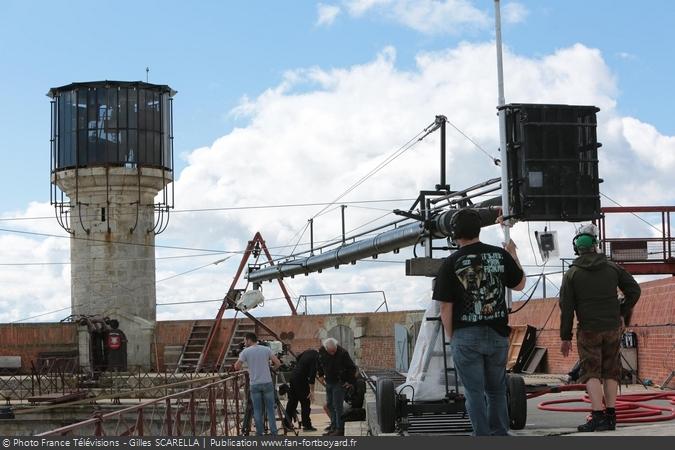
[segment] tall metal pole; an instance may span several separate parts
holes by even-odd
[[[310,218],[309,220],[310,234],[310,255],[314,256],[314,242],[313,223],[313,218]]]
[[[546,274],[542,274],[543,278],[543,296],[542,298],[546,299],[547,297],[547,293],[546,288],[547,278]]]
[[[437,115],[435,119],[436,124],[440,126],[441,133],[440,140],[440,184],[436,185],[436,190],[450,190],[446,182],[446,126],[447,118],[442,115]]]
[[[446,125],[445,120],[442,120],[441,125],[441,180],[440,184],[442,189],[444,189],[446,185],[446,132],[445,134],[446,129]]]
[[[348,205],[341,205],[341,210],[342,230],[342,243],[344,246],[346,242],[345,219],[345,209]]]
[[[504,108],[505,103],[503,65],[502,52],[501,19],[500,12],[500,0],[494,0],[495,14],[495,28],[496,42],[497,64],[498,86],[499,129],[500,133],[501,167],[502,207],[503,216],[509,218],[510,212],[508,174],[508,162],[506,136],[506,112]],[[506,220],[503,224],[504,238],[507,244],[510,239],[510,221]],[[507,289],[507,306],[510,310],[512,303],[512,294],[510,289]]]

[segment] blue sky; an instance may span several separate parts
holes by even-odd
[[[145,66],[150,66],[150,81],[169,84],[179,92],[175,107],[176,155],[209,144],[241,123],[227,114],[244,95],[254,97],[280,81],[285,70],[316,66],[327,69],[369,62],[384,46],[393,46],[397,52],[396,65],[403,69],[413,67],[416,53],[448,48],[462,41],[491,40],[493,27],[468,27],[460,32],[424,34],[380,15],[371,14],[356,18],[341,12],[330,26],[317,26],[317,1],[118,1],[113,5],[97,2],[74,1],[60,2],[3,0],[0,4],[0,59],[3,69],[0,74],[0,141],[5,163],[5,175],[0,182],[0,190],[14,194],[3,199],[3,209],[23,208],[29,201],[44,201],[48,196],[49,104],[44,94],[51,87],[78,81],[106,79],[145,80]],[[662,133],[675,134],[670,108],[675,98],[670,80],[674,65],[671,53],[672,25],[675,20],[675,3],[665,0],[639,3],[626,0],[562,1],[518,1],[528,12],[522,22],[504,25],[504,43],[520,55],[537,57],[578,42],[602,50],[603,57],[618,79],[620,112],[638,117],[656,126]],[[492,16],[492,0],[472,1],[474,6]],[[494,70],[494,60],[485,61],[486,70]],[[20,191],[10,188],[21,183]],[[323,2],[342,6],[341,2]]]
[[[1,0],[0,9],[0,147],[4,162],[1,186],[0,218],[46,216],[54,214],[49,204],[49,88],[77,81],[145,79],[148,65],[150,83],[168,84],[178,92],[174,106],[176,208],[181,209],[330,201],[441,113],[491,152],[497,149],[496,86],[492,0],[472,0],[172,1],[62,2]],[[671,174],[675,171],[675,124],[672,119],[673,89],[672,27],[675,22],[675,2],[660,0],[639,3],[623,0],[522,0],[502,2],[507,102],[594,104],[601,107],[599,131],[603,192],[627,205],[675,203]],[[0,321],[12,320],[70,304],[68,239],[29,237],[0,231],[0,265],[31,262],[37,266],[0,266]],[[316,208],[289,209],[174,214],[166,232],[158,237],[159,244],[198,248],[242,249],[255,231],[261,230],[271,246],[294,243]],[[402,277],[401,263],[410,253],[386,256],[397,264],[365,264],[288,282],[295,295],[352,290],[385,290],[393,308],[423,307],[428,281]],[[221,298],[239,259],[212,266],[208,257],[157,260],[157,280],[157,303]],[[413,197],[437,183],[437,136],[432,136],[348,196],[345,201]],[[456,189],[499,175],[499,171],[458,134],[448,133],[449,180]],[[346,227],[355,227],[408,204],[378,204],[376,210],[350,207]],[[211,317],[217,304],[161,307],[158,317]],[[0,221],[0,228],[64,234],[54,220]],[[325,239],[339,233],[339,218],[334,211],[317,219],[316,239]],[[526,264],[537,263],[528,244],[527,224],[517,224],[513,232]],[[614,226],[622,235],[650,235],[654,230],[633,217]],[[558,224],[559,241],[566,245],[575,231],[570,224]],[[262,314],[287,313],[279,302],[270,304]],[[182,255],[186,253],[157,249],[157,257]],[[485,232],[488,243],[500,242],[495,230]],[[364,307],[356,301],[343,303],[344,310]],[[659,227],[659,217],[644,217]],[[25,285],[27,272],[35,282]],[[267,298],[278,297],[271,287]],[[560,256],[572,256],[569,247]]]

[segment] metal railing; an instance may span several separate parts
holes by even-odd
[[[65,436],[78,435],[101,436],[143,436],[147,435],[166,436],[235,436],[240,434],[248,396],[248,376],[246,372],[237,372],[221,380],[199,387],[186,390],[159,398],[150,400],[109,413],[96,413],[89,419],[42,433],[36,436]]]
[[[633,274],[675,274],[675,238],[672,234],[672,222],[671,213],[675,212],[675,206],[634,206],[630,207],[602,207],[603,217],[598,221],[600,247],[605,254],[612,260],[622,265]],[[630,237],[612,236],[608,233],[606,222],[612,218],[616,218],[618,214],[630,214],[647,225],[644,236],[638,237]],[[643,215],[648,215],[651,221],[645,219]]]
[[[48,394],[63,394],[86,391],[86,397],[96,397],[102,395],[123,398],[130,396],[139,399],[157,398],[171,393],[171,386],[178,383],[190,383],[195,384],[208,382],[211,377],[219,374],[215,372],[208,372],[196,373],[191,372],[181,373],[166,372],[162,373],[149,372],[138,369],[127,372],[101,372],[93,375],[78,368],[72,371],[57,367],[47,371],[33,369],[30,375],[21,375],[17,374],[0,376],[0,400],[11,401],[24,401],[36,396]]]
[[[304,315],[308,315],[308,298],[324,297],[328,297],[329,303],[329,314],[333,314],[333,297],[338,297],[354,295],[380,294],[383,300],[374,312],[378,312],[383,306],[388,313],[389,311],[386,296],[384,291],[380,290],[371,290],[369,291],[336,292],[321,294],[301,294],[298,298],[295,306],[296,310],[300,310],[303,303],[304,305]]]
[[[603,238],[602,243],[603,249],[606,255],[616,262],[673,262],[673,248],[675,248],[675,238],[654,237],[637,239],[633,238]]]

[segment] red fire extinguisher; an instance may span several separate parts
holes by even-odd
[[[108,334],[107,343],[107,345],[108,349],[113,350],[117,350],[121,348],[122,344],[122,336],[118,333],[113,331]]]

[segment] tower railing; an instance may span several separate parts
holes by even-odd
[[[606,207],[602,208],[603,217],[598,221],[600,247],[609,259],[621,265],[632,274],[640,275],[645,274],[675,274],[675,240],[672,235],[671,230],[672,226],[671,213],[675,212],[675,206],[632,206],[630,207]],[[607,232],[607,222],[617,218],[619,214],[645,215],[643,214],[659,215],[660,223],[652,223],[639,216],[640,220],[644,221],[651,231],[639,237],[613,236]]]

